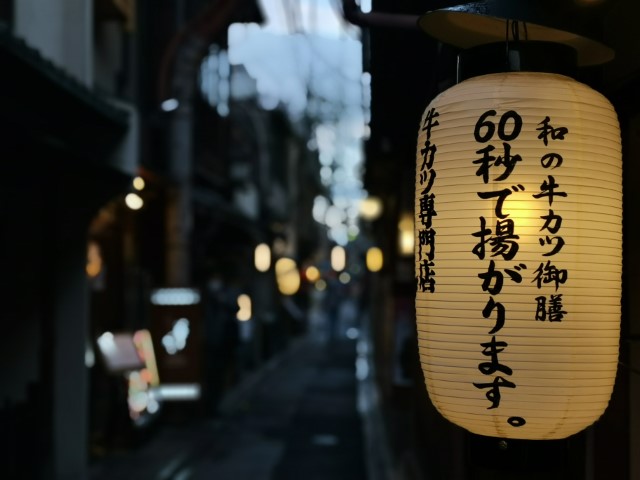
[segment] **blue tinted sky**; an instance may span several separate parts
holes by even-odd
[[[331,192],[329,202],[318,199],[314,213],[315,218],[330,227],[330,236],[339,243],[346,244],[348,238],[357,232],[356,222],[359,201],[364,195],[361,181],[363,158],[362,142],[368,133],[369,75],[362,72],[362,47],[359,28],[349,24],[342,18],[339,1],[325,0],[260,0],[266,19],[264,25],[248,24],[234,24],[229,31],[229,60],[232,65],[243,65],[251,76],[256,80],[260,103],[268,109],[280,106],[286,109],[294,120],[306,114],[314,120],[314,129],[308,147],[318,149],[321,165],[321,179]]]

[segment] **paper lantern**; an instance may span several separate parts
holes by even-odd
[[[254,252],[254,265],[257,271],[262,272],[267,272],[271,265],[271,251],[268,244],[262,243],[257,245]]]
[[[372,272],[379,272],[382,268],[384,264],[384,257],[383,253],[381,249],[377,247],[370,247],[366,253],[366,265],[368,270]]]
[[[332,269],[338,272],[343,271],[346,267],[346,251],[344,247],[338,245],[333,247],[331,251],[331,263]]]
[[[441,93],[427,108],[421,122],[418,141],[415,208],[416,308],[419,349],[427,388],[433,404],[444,417],[476,434],[516,439],[561,439],[576,433],[595,422],[607,408],[617,368],[621,296],[622,204],[620,135],[617,117],[610,103],[600,94],[570,78],[555,74],[517,72],[486,75],[469,79]]]
[[[277,260],[275,264],[276,281],[279,290],[283,295],[290,296],[295,294],[298,292],[301,283],[300,276],[296,262],[292,259],[284,257]]]

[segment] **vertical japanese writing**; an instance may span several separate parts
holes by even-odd
[[[420,185],[418,205],[418,216],[420,223],[417,234],[418,248],[417,258],[418,262],[417,277],[417,291],[434,293],[436,284],[435,271],[436,231],[433,227],[433,217],[437,216],[436,208],[436,196],[432,191],[436,177],[436,171],[433,167],[437,150],[437,146],[431,142],[432,129],[439,125],[438,119],[439,113],[432,107],[425,116],[421,128],[426,134],[426,139],[420,150],[421,160],[418,172],[418,180]]]
[[[526,264],[517,262],[516,258],[520,248],[516,224],[505,207],[505,201],[513,195],[518,195],[525,191],[525,186],[518,184],[511,185],[505,184],[505,188],[496,188],[496,184],[508,179],[522,160],[521,156],[513,151],[511,142],[517,139],[521,132],[523,124],[521,116],[514,110],[506,111],[496,122],[497,110],[488,110],[479,117],[474,130],[474,139],[482,146],[476,151],[477,157],[472,163],[477,166],[476,174],[487,187],[476,193],[480,199],[492,202],[495,220],[495,224],[488,225],[485,216],[479,216],[479,230],[470,234],[477,240],[471,252],[479,259],[485,261],[486,268],[477,275],[481,282],[481,289],[488,294],[488,300],[481,313],[484,319],[490,320],[488,332],[489,339],[480,344],[482,355],[487,359],[478,365],[478,370],[487,377],[486,381],[472,383],[477,389],[485,390],[485,396],[490,403],[487,409],[495,409],[500,407],[502,396],[502,389],[514,389],[518,386],[510,379],[514,371],[500,360],[500,356],[508,347],[508,343],[497,336],[508,321],[507,306],[500,302],[500,295],[505,287],[505,280],[512,283],[519,284],[523,282],[522,271],[527,268]],[[507,419],[507,423],[515,428],[527,424],[523,417],[515,416]],[[499,268],[494,257],[499,261],[510,262],[503,267]],[[489,144],[497,135],[499,142]]]
[[[535,298],[535,321],[561,322],[567,314],[563,306],[563,294],[558,292],[560,286],[566,282],[568,277],[568,270],[558,268],[551,258],[546,261],[541,262],[535,271],[534,282],[539,290],[548,284],[554,287],[554,293],[547,295],[540,295]],[[552,208],[556,199],[567,197],[567,193],[563,191],[555,176],[548,174],[540,185],[540,191],[532,196],[539,201],[547,202],[548,213],[540,216],[542,223],[539,244],[546,250],[541,256],[552,257],[561,251],[565,244],[565,240],[560,234],[563,218]],[[539,133],[537,138],[542,141],[545,147],[549,147],[550,143],[562,142],[569,133],[568,127],[554,127],[549,116],[545,116],[536,129]],[[544,154],[540,159],[540,164],[544,170],[554,170],[562,166],[563,158],[560,153],[553,151]]]

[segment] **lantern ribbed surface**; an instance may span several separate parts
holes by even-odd
[[[417,153],[415,213],[416,303],[418,344],[429,397],[442,416],[476,434],[517,439],[561,439],[581,431],[600,418],[609,401],[617,369],[619,338],[622,258],[622,167],[619,125],[615,111],[603,96],[571,78],[552,74],[519,72],[486,75],[469,79],[442,93],[427,107],[420,126]]]

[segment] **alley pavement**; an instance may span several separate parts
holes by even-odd
[[[218,417],[187,425],[162,427],[150,440],[136,450],[102,459],[91,466],[91,480],[136,479],[163,480],[343,480],[366,480],[362,424],[357,408],[357,384],[355,374],[356,342],[348,339],[330,342],[304,337],[292,343],[290,347],[259,370],[246,378],[222,400]]]

